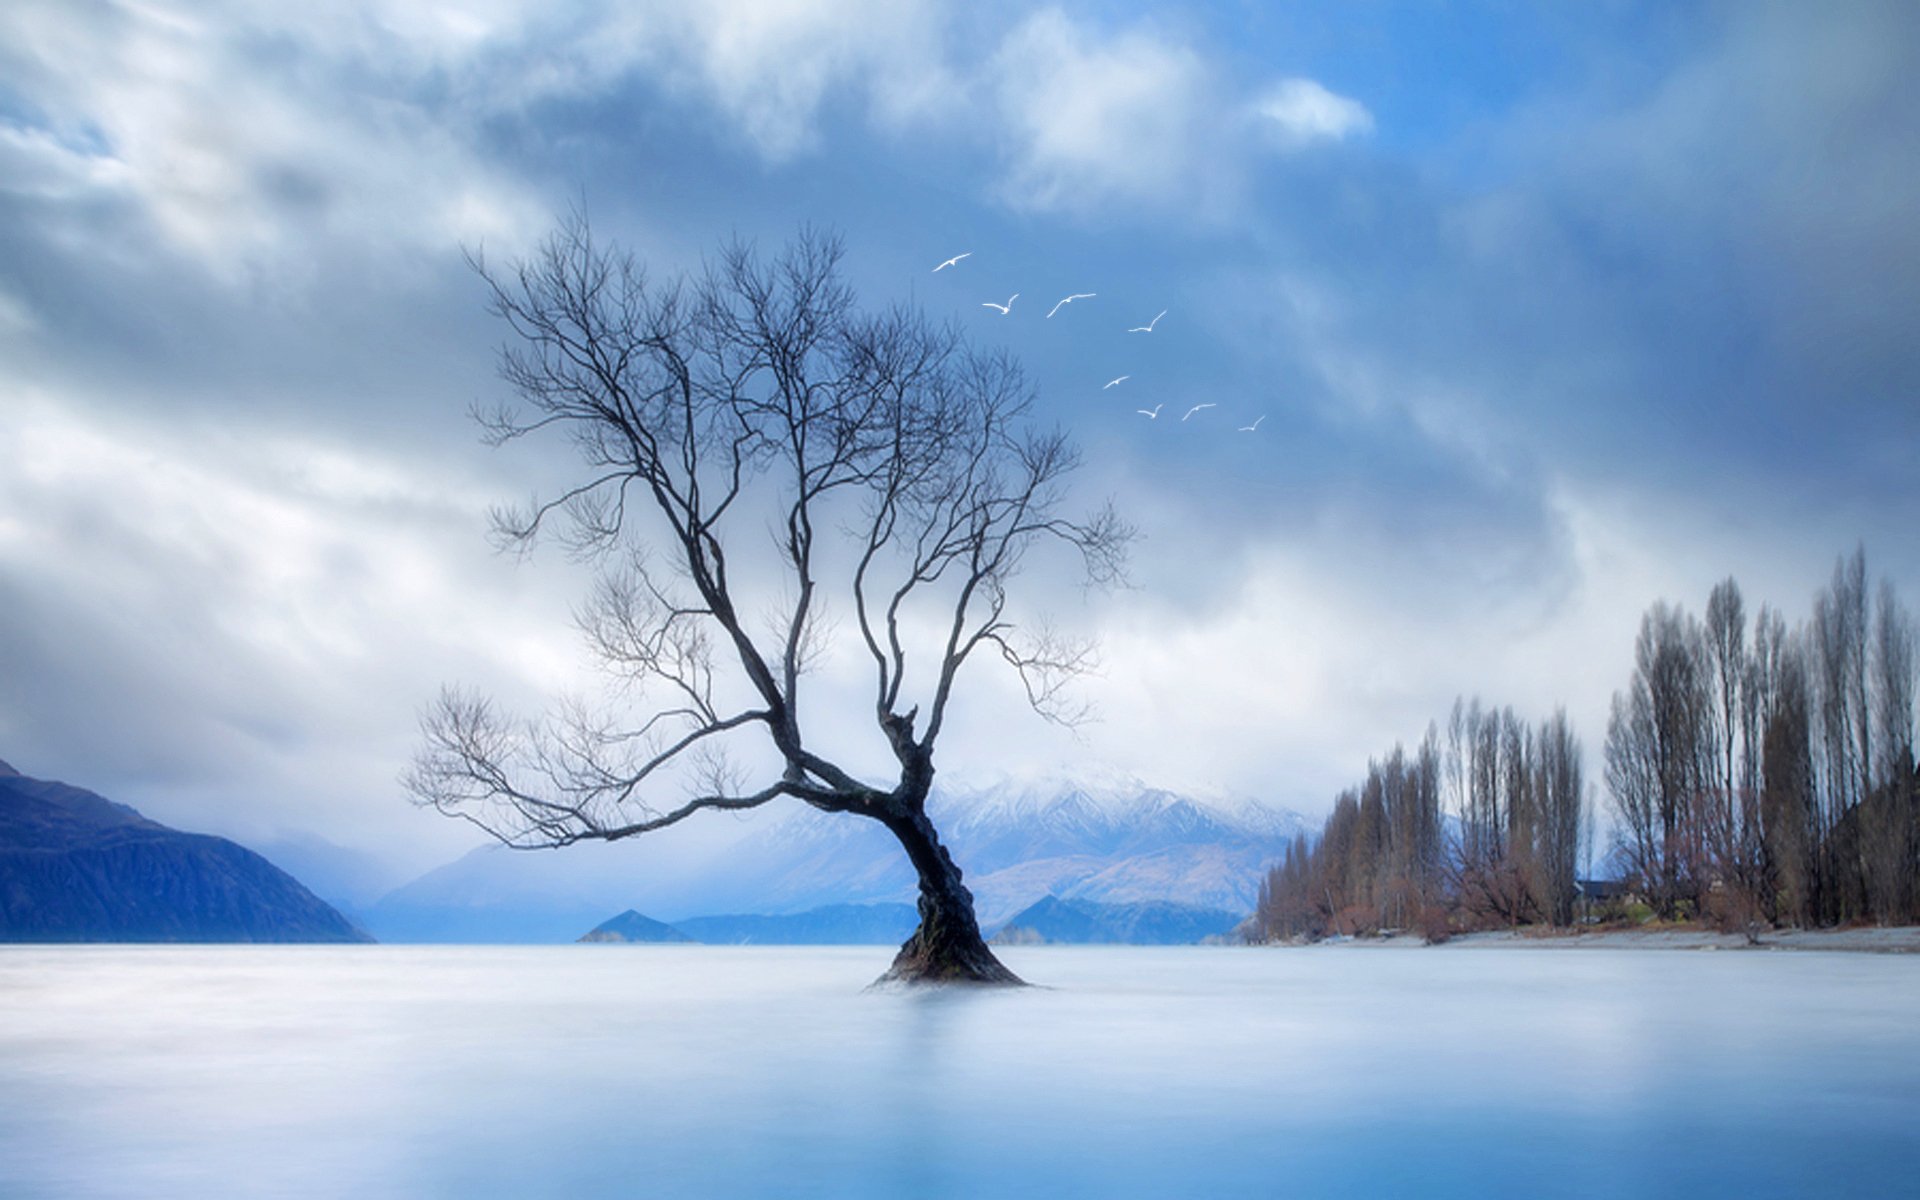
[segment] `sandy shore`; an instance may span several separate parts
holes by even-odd
[[[1746,951],[1808,950],[1874,953],[1920,953],[1920,927],[1904,927],[1769,931],[1761,934],[1756,946],[1744,936],[1696,928],[1621,929],[1562,931],[1532,929],[1458,934],[1437,949],[1515,948],[1567,949],[1733,950]],[[1317,945],[1355,948],[1425,946],[1424,940],[1412,934],[1380,938],[1365,938],[1323,942]]]

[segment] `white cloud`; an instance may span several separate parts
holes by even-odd
[[[896,126],[935,116],[935,106],[957,86],[941,63],[940,19],[933,4],[881,0],[733,0],[727,3],[655,4],[644,8],[626,30],[633,58],[710,101],[735,122],[763,157],[779,163],[816,147],[821,108],[837,90],[864,96],[883,125]]]
[[[1158,201],[1205,183],[1195,175],[1206,168],[1204,119],[1210,107],[1206,66],[1195,52],[1136,30],[1108,38],[1081,27],[1056,8],[1038,12],[1006,36],[991,67],[997,103],[1012,148],[1004,192],[1018,206],[1040,209],[1089,209],[1110,201]]]
[[[49,130],[0,126],[0,191],[36,200],[56,202],[81,197],[95,189],[112,190],[129,185],[127,166],[109,156],[83,146],[64,143]]]
[[[1085,212],[1112,206],[1178,207],[1199,220],[1219,219],[1239,212],[1254,164],[1266,149],[1343,139],[1372,127],[1366,107],[1307,79],[1287,79],[1246,101],[1208,55],[1163,30],[1144,25],[1109,34],[1051,7],[1034,14],[1007,34],[986,70],[997,105],[1006,159],[999,194],[1014,207],[1045,211]]]
[[[514,177],[485,146],[487,124],[548,100],[603,95],[636,74],[711,106],[767,162],[784,162],[817,147],[822,109],[841,93],[864,103],[876,125],[895,130],[950,121],[961,85],[941,63],[941,12],[931,3],[735,0],[725,3],[658,2],[560,11],[522,0],[503,0],[453,11],[391,0],[317,6],[186,5],[166,0],[135,6],[84,9],[30,0],[0,11],[0,69],[35,116],[0,122],[0,190],[52,199],[95,198],[130,204],[146,228],[114,221],[116,241],[143,248],[155,240],[231,281],[283,275],[328,240],[379,257],[394,248],[525,241],[548,222],[552,181]]]
[[[1338,141],[1373,129],[1372,114],[1358,101],[1337,95],[1311,79],[1289,78],[1270,86],[1253,101],[1251,109],[1270,135],[1289,147],[1324,141]]]
[[[415,713],[442,682],[473,682],[527,709],[580,680],[578,645],[564,617],[578,579],[549,561],[529,572],[486,551],[483,511],[495,494],[443,466],[394,458],[310,435],[88,415],[86,406],[25,392],[0,405],[0,437],[14,466],[0,478],[0,581],[12,627],[0,630],[0,655],[19,675],[0,679],[0,740],[19,769],[64,774],[111,793],[117,781],[138,780],[142,793],[118,797],[140,805],[174,779],[193,782],[151,815],[184,827],[258,838],[293,829],[357,838],[376,851],[402,829],[413,846],[380,851],[402,859],[470,842],[466,831],[421,823],[394,782],[413,746]]]
[[[471,144],[471,130],[408,98],[378,60],[355,57],[362,45],[305,41],[290,49],[284,30],[261,26],[253,14],[153,5],[95,10],[26,3],[0,16],[0,43],[22,48],[0,58],[44,124],[15,124],[0,131],[0,155],[36,170],[7,189],[22,195],[60,193],[135,203],[148,227],[113,226],[122,246],[147,244],[157,232],[162,243],[220,275],[238,279],[253,269],[284,271],[314,253],[316,242],[334,242],[377,255],[398,246],[476,241],[545,219],[529,188],[489,165]],[[292,59],[265,68],[258,57],[270,51]],[[36,56],[24,47],[53,47]]]
[[[1170,205],[1210,218],[1235,209],[1262,130],[1286,143],[1347,137],[1370,122],[1364,108],[1304,78],[1283,81],[1250,104],[1216,79],[1211,59],[1177,37],[1144,25],[1108,33],[1054,9],[1040,10],[976,52],[953,41],[958,12],[937,0],[729,0],[709,3],[655,2],[558,11],[523,0],[499,0],[454,11],[387,0],[320,6],[183,5],[172,0],[100,10],[29,0],[0,12],[0,67],[36,116],[0,122],[0,158],[13,193],[79,192],[131,205],[148,228],[115,221],[116,239],[136,249],[153,237],[233,281],[285,274],[320,239],[378,255],[403,246],[518,242],[546,223],[552,181],[515,177],[486,148],[487,128],[547,100],[603,96],[636,77],[709,108],[761,159],[777,165],[818,150],[826,111],[843,100],[881,130],[1002,153],[998,193],[1017,208],[1084,212],[1110,205]]]

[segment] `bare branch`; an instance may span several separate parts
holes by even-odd
[[[1025,690],[1029,705],[1046,721],[1067,728],[1078,728],[1092,719],[1095,712],[1089,702],[1075,700],[1068,689],[1074,682],[1098,668],[1097,645],[1092,640],[1068,638],[1049,627],[1044,627],[1022,647],[1014,640],[1012,630],[984,629],[979,640],[996,645],[1005,661],[1015,670]]]
[[[599,243],[577,211],[528,259],[500,270],[470,255],[509,334],[498,364],[516,402],[474,413],[489,443],[557,432],[571,438],[584,470],[559,496],[495,514],[497,540],[526,553],[548,529],[577,558],[615,558],[574,615],[589,649],[639,715],[624,717],[621,703],[564,702],[542,723],[508,721],[480,698],[449,690],[421,720],[425,742],[407,782],[419,801],[480,824],[514,846],[624,837],[668,826],[703,808],[749,808],[786,795],[829,810],[871,812],[907,829],[932,780],[932,751],[962,666],[982,643],[996,647],[1044,718],[1069,725],[1086,717],[1066,688],[1092,667],[1092,648],[1044,628],[1029,642],[1016,629],[1008,586],[1031,549],[1049,543],[1073,548],[1092,586],[1120,582],[1133,531],[1107,506],[1080,522],[1061,515],[1078,454],[1063,433],[1025,430],[1034,395],[1016,363],[1004,354],[969,351],[958,331],[903,307],[864,315],[840,276],[840,240],[808,229],[770,260],[742,241],[724,246],[697,277],[657,283],[625,252]],[[901,765],[898,781],[867,784],[808,746],[799,716],[808,670],[834,636],[834,613],[851,611],[875,671],[875,721]],[[771,751],[778,779],[753,787],[737,764]],[[777,584],[748,597],[734,574],[749,580],[777,571]],[[941,631],[929,646],[914,645],[914,631],[930,625]],[[691,792],[668,805],[650,798],[677,787]]]

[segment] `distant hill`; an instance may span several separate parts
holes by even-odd
[[[176,831],[82,788],[26,777],[0,761],[0,942],[364,942],[372,939],[300,883],[257,854],[225,839]]]
[[[577,940],[581,943],[688,943],[695,940],[676,928],[629,909],[597,926]]]
[[[992,938],[998,944],[1033,944],[1048,943],[1162,945],[1197,944],[1211,937],[1228,936],[1243,919],[1241,914],[1162,901],[1113,904],[1047,896],[1009,919]]]
[[[916,880],[896,841],[876,823],[795,806],[785,814],[768,813],[734,843],[718,849],[675,839],[675,830],[612,844],[582,844],[559,851],[520,852],[487,846],[397,889],[363,911],[368,927],[384,941],[570,941],[610,913],[634,907],[692,933],[687,920],[704,913],[791,915],[840,904],[913,904]],[[937,787],[930,804],[944,839],[965,872],[983,926],[992,929],[1047,895],[1116,905],[1158,901],[1248,913],[1266,870],[1306,826],[1299,814],[1249,798],[1195,796],[1158,788],[1127,778],[1061,779],[970,788]]]
[[[407,875],[367,851],[338,845],[311,833],[282,834],[268,841],[249,841],[249,847],[301,881],[312,893],[352,917],[407,880]]]
[[[675,923],[675,927],[698,941],[709,944],[827,945],[898,945],[910,937],[918,923],[917,908],[905,903],[860,905],[831,905],[797,914],[775,915],[726,915],[689,918]]]

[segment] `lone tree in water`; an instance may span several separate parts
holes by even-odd
[[[700,276],[656,287],[630,255],[597,244],[584,218],[574,215],[529,259],[502,273],[475,262],[512,334],[500,367],[521,402],[479,416],[493,444],[564,426],[587,468],[561,496],[494,517],[501,544],[526,548],[551,524],[571,549],[609,564],[577,618],[593,652],[639,698],[639,716],[574,702],[543,722],[513,721],[480,696],[447,688],[421,720],[425,741],[406,782],[420,802],[474,822],[512,847],[556,847],[587,839],[616,840],[663,829],[703,810],[751,810],[784,797],[885,825],[918,871],[920,922],[883,979],[1019,984],[982,939],[969,892],[926,811],[936,751],[961,669],[978,655],[997,656],[1019,676],[1033,709],[1054,722],[1079,718],[1062,687],[1088,667],[1090,646],[1012,623],[1007,588],[1028,549],[1051,541],[1077,551],[1090,582],[1115,581],[1133,532],[1107,506],[1080,523],[1061,515],[1064,481],[1079,459],[1065,435],[1025,427],[1033,396],[1014,360],[978,350],[909,309],[863,314],[838,275],[839,241],[805,231],[771,264],[736,243]],[[873,668],[873,728],[891,755],[887,782],[870,782],[822,754],[802,726],[807,664],[829,648],[828,603],[852,621]],[[742,582],[756,566],[739,552],[771,534],[778,581]]]

